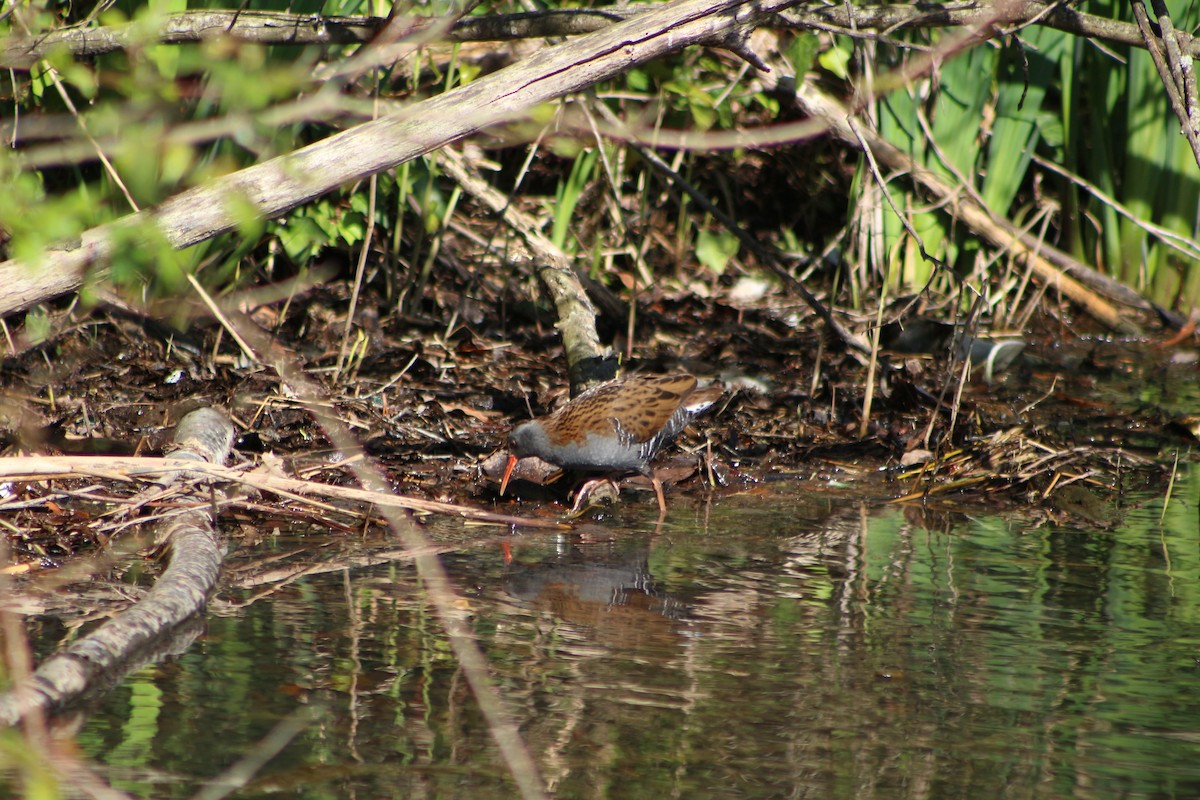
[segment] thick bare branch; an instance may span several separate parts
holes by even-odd
[[[369,42],[388,21],[382,17],[354,16],[326,16],[263,11],[196,11],[164,17],[153,39],[163,43],[191,43],[223,35],[243,42],[276,45],[329,45]],[[973,1],[956,3],[865,6],[845,4],[798,7],[763,23],[769,27],[832,30],[851,36],[873,36],[897,29],[972,26],[991,13],[990,8]],[[554,10],[462,19],[443,38],[449,41],[499,41],[587,34],[654,9],[649,3],[597,9]],[[127,25],[96,28],[68,28],[35,36],[14,38],[0,44],[0,67],[24,69],[58,47],[77,57],[95,56],[147,42],[145,29]],[[1028,2],[1016,24],[1037,19],[1038,24],[1116,44],[1146,47],[1136,25],[1076,11],[1066,5]],[[440,23],[437,18],[414,17],[402,23],[401,34],[418,39]],[[1200,55],[1200,43],[1190,39],[1180,44],[1183,54]]]
[[[602,346],[595,322],[596,312],[584,287],[587,273],[574,267],[570,258],[544,235],[531,217],[514,206],[510,200],[471,169],[460,155],[448,148],[439,153],[439,163],[449,176],[480,203],[490,208],[520,235],[532,261],[537,265],[537,271],[555,304],[559,321],[556,326],[561,333],[566,354],[572,396],[615,376],[615,359],[610,358],[611,352]],[[507,248],[509,260],[514,258],[512,250]]]
[[[784,10],[793,0],[764,0],[756,4],[737,0],[688,0],[656,8],[627,22],[536,53],[522,62],[394,114],[358,126],[287,155],[251,167],[176,196],[155,208],[88,231],[66,249],[48,252],[37,265],[13,260],[0,264],[0,315],[78,288],[88,267],[102,268],[111,260],[116,234],[150,225],[174,247],[182,248],[234,229],[250,207],[261,217],[273,218],[340,186],[396,166],[500,122],[521,118],[537,105],[590,86],[641,64],[691,45],[717,40],[730,28],[757,23],[765,15]]]

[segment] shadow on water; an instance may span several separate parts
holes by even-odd
[[[659,533],[636,502],[573,534],[526,534],[444,555],[499,688],[550,788],[559,797],[885,798],[896,797],[1192,797],[1200,795],[1200,693],[1200,537],[1197,533],[1200,470],[1183,475],[1161,525],[1162,497],[1129,498],[1117,524],[1093,530],[1048,517],[921,513],[911,508],[872,507],[819,491],[732,495],[701,506],[679,501]],[[500,797],[515,793],[408,562],[378,564],[223,593],[200,643],[177,658],[143,669],[100,702],[76,734],[81,747],[117,787],[139,796],[190,797],[302,708],[313,714],[299,734],[236,797]],[[269,542],[277,553],[349,546],[311,533]],[[31,625],[45,649],[61,631],[49,620]]]

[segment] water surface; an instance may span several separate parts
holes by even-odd
[[[560,797],[813,798],[1184,798],[1200,796],[1200,524],[1200,471],[1182,475],[1162,523],[1162,493],[1126,497],[1104,530],[1043,511],[1003,515],[929,512],[855,500],[823,489],[776,488],[696,503],[679,498],[662,530],[654,531],[651,505],[630,502],[577,533],[488,536],[439,521],[429,532],[436,540],[473,542],[444,556],[503,696],[552,792]],[[234,797],[509,797],[516,793],[407,560],[251,584],[279,558],[338,563],[351,555],[397,549],[383,541],[309,534],[269,538],[231,560],[231,576],[245,585],[222,592],[199,640],[182,655],[141,670],[96,704],[76,736],[82,752],[111,783],[137,797],[189,798],[249,753],[261,753],[271,732],[288,720],[300,730]],[[57,622],[33,620],[29,627],[44,650],[63,634]]]

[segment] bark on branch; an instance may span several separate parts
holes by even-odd
[[[194,10],[165,17],[148,38],[155,42],[173,44],[193,43],[220,36],[262,45],[323,45],[368,43],[388,22],[385,18],[364,16],[329,16],[263,11]],[[797,8],[763,22],[770,27],[830,30],[853,36],[872,36],[900,29],[967,26],[979,23],[991,10],[974,1],[939,4],[930,3],[865,6],[845,4]],[[646,3],[600,9],[553,10],[461,19],[441,38],[452,42],[501,41],[587,34],[632,18],[654,8]],[[26,69],[53,50],[64,49],[75,57],[91,57],[147,43],[145,27],[130,25],[93,28],[69,28],[27,37],[11,38],[0,44],[0,67]],[[1116,44],[1146,47],[1137,25],[1088,14],[1063,5],[1029,2],[1017,24],[1037,19],[1038,24]],[[417,39],[438,27],[438,18],[415,17],[403,22],[398,34]],[[1200,43],[1190,38],[1180,46],[1184,54],[1200,55]]]
[[[1158,24],[1158,32],[1154,30],[1143,1],[1135,0],[1132,4],[1135,17],[1146,48],[1159,74],[1172,109],[1180,121],[1181,129],[1192,149],[1194,158],[1200,166],[1200,107],[1190,48],[1185,58],[1184,49],[1195,42],[1189,35],[1175,30],[1164,3],[1160,0],[1153,0]]]

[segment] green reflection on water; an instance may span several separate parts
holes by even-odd
[[[1200,470],[1183,475],[1161,526],[1159,497],[1130,497],[1110,530],[1094,530],[1042,516],[923,516],[910,509],[865,510],[806,491],[803,497],[730,497],[707,509],[675,510],[664,532],[651,536],[637,510],[607,521],[612,540],[530,535],[512,540],[513,563],[489,548],[446,558],[492,666],[494,676],[548,782],[559,797],[1190,797],[1200,795],[1198,694],[1200,562],[1196,499],[1200,494]],[[307,577],[212,618],[205,638],[183,656],[139,673],[106,699],[78,737],[82,750],[138,796],[186,797],[250,750],[282,719],[304,705],[323,712],[237,797],[513,796],[463,679],[407,564]],[[224,597],[247,601],[254,590]]]

